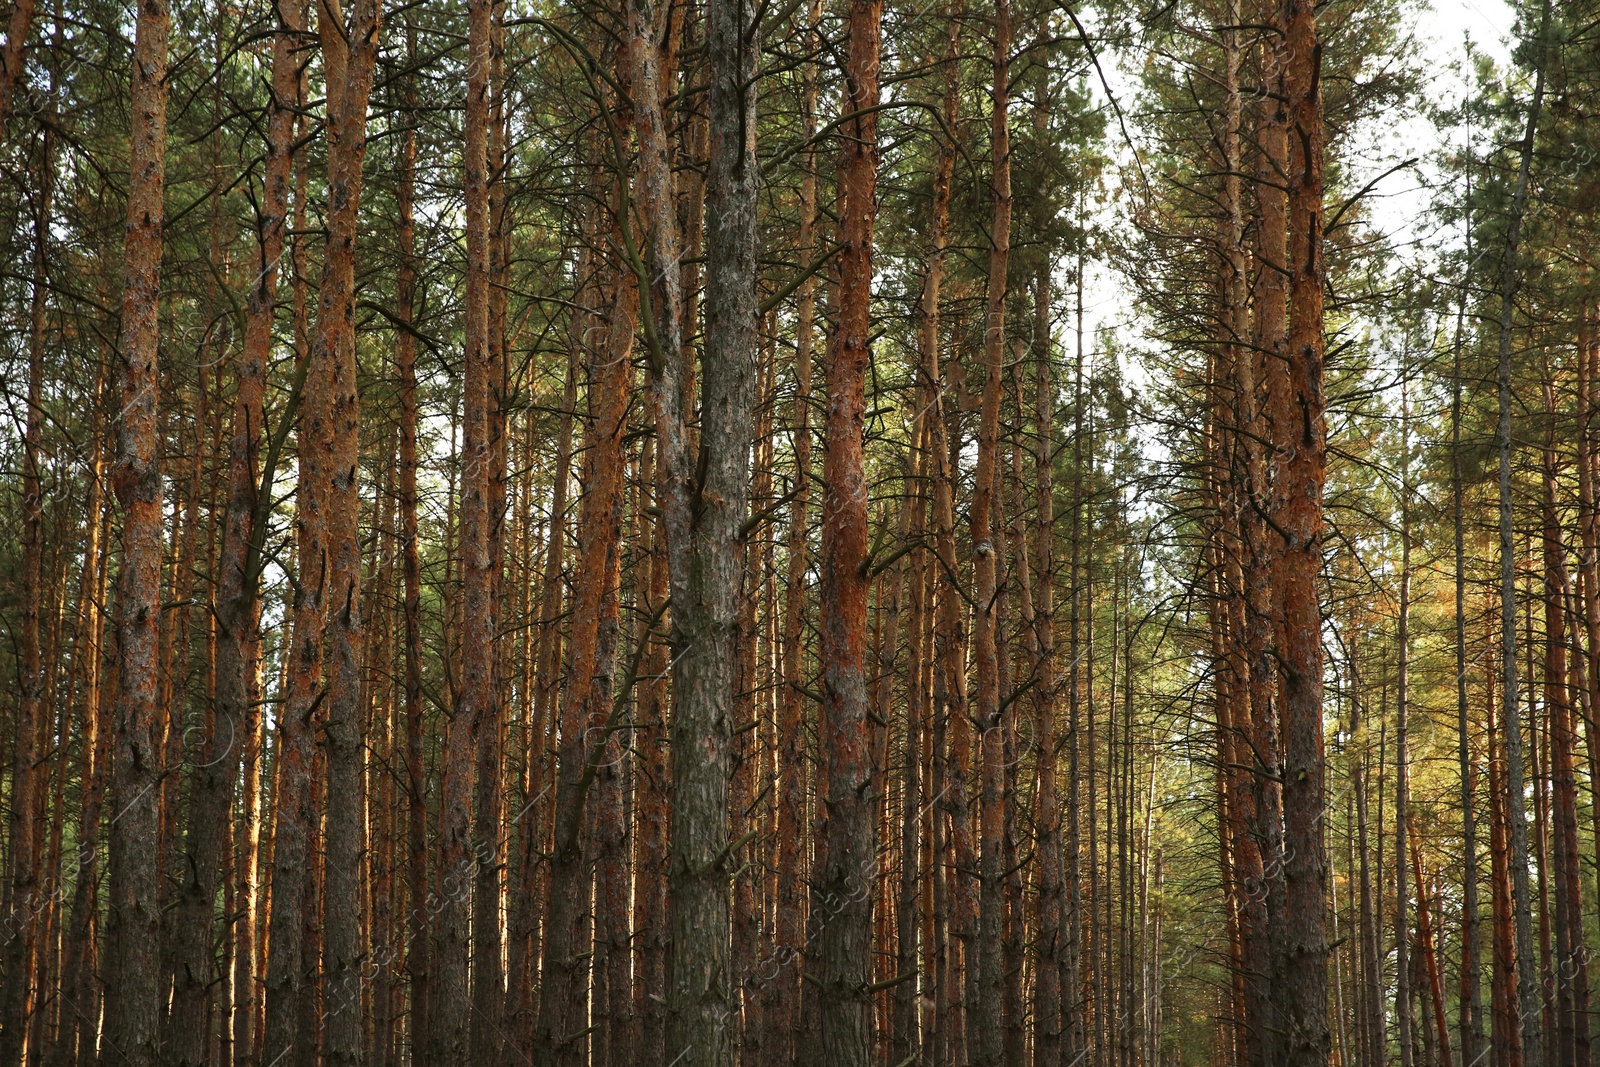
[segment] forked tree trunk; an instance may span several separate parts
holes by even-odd
[[[715,0],[706,9],[707,128],[705,336],[698,449],[688,441],[689,370],[682,346],[684,301],[674,265],[661,258],[676,242],[676,228],[667,223],[670,181],[662,167],[665,139],[652,133],[646,199],[653,206],[656,328],[653,398],[663,458],[662,503],[669,568],[674,657],[671,768],[673,803],[669,872],[671,953],[667,999],[667,1058],[686,1067],[724,1067],[732,1062],[736,1029],[731,1015],[728,786],[732,754],[731,727],[744,515],[747,509],[758,337],[756,205],[761,173],[755,154],[756,64],[760,47],[758,14],[746,0]]]
[[[620,535],[620,512],[623,488],[623,447],[632,343],[639,310],[639,290],[632,276],[613,275],[607,321],[601,342],[591,353],[588,393],[589,415],[585,430],[587,457],[571,644],[569,681],[562,705],[555,799],[555,838],[549,862],[549,893],[537,1052],[563,1064],[581,1062],[588,1030],[582,1020],[587,991],[584,975],[592,959],[586,931],[593,856],[584,856],[586,800],[608,746],[612,644],[602,644],[602,616],[613,570],[609,561]]]
[[[197,769],[177,917],[173,927],[180,942],[175,951],[178,979],[172,1010],[172,1063],[199,1067],[207,1061],[208,1008],[212,978],[213,913],[240,763],[249,747],[259,690],[259,611],[257,599],[268,507],[283,436],[273,436],[263,469],[265,374],[271,351],[279,266],[288,222],[296,84],[297,4],[280,6],[281,21],[274,36],[265,171],[256,263],[247,297],[245,337],[238,364],[228,471],[228,495],[216,599],[219,634],[216,678],[217,692],[210,753]],[[252,1046],[247,1026],[234,1036],[248,1058]],[[241,942],[248,957],[250,940]]]

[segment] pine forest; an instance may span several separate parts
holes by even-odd
[[[1600,1063],[1600,990],[1590,994],[1589,945],[1600,945],[1600,0],[6,0],[0,74],[0,1067],[1588,1067]]]

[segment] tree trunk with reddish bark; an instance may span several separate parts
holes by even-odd
[[[294,5],[286,5],[273,44],[263,205],[258,232],[258,255],[247,299],[245,338],[238,364],[228,471],[228,494],[217,595],[217,697],[208,754],[197,771],[175,930],[180,941],[175,954],[179,978],[172,1009],[172,1062],[197,1067],[206,1062],[208,1023],[206,1005],[212,983],[212,917],[238,772],[252,733],[250,724],[258,698],[259,616],[257,597],[268,510],[282,435],[272,437],[263,470],[265,380],[277,300],[277,277],[288,221],[294,115],[290,107],[296,94],[295,36],[300,30]],[[237,1036],[249,1056],[249,1032]]]
[[[819,871],[813,879],[812,928],[817,931],[822,1061],[847,1067],[865,1067],[870,1056],[871,892],[877,874],[872,821],[870,736],[865,668],[866,615],[869,579],[867,494],[863,452],[866,374],[870,355],[870,298],[878,155],[877,130],[882,0],[852,0],[849,9],[845,139],[840,160],[840,231],[838,323],[829,345],[823,482],[829,487],[823,503],[821,543],[823,547],[819,616],[822,702],[818,729],[822,778],[819,802],[827,807],[828,829]]]
[[[105,1043],[133,1067],[155,1067],[158,1062],[160,928],[158,875],[160,758],[156,705],[159,651],[162,541],[162,493],[158,454],[158,343],[166,137],[168,8],[161,0],[149,0],[139,6],[133,57],[130,179],[124,252],[120,355],[120,413],[113,483],[123,514],[117,613],[119,661],[112,791],[118,816],[110,823],[110,888]]]
[[[36,6],[36,0],[16,0],[8,22],[6,42],[0,53],[0,144],[4,143],[6,127],[13,110],[15,94],[24,72],[26,48]]]
[[[324,252],[317,321],[309,374],[325,376],[315,393],[326,407],[311,420],[322,433],[312,444],[318,451],[326,526],[326,675],[324,732],[330,801],[325,812],[323,992],[326,1062],[332,1067],[355,1064],[360,1058],[364,943],[359,902],[364,813],[362,780],[365,710],[361,702],[364,625],[360,602],[362,560],[358,487],[360,418],[354,321],[356,247],[367,134],[367,114],[381,23],[381,0],[356,0],[345,24],[328,17],[319,25],[329,89],[328,144],[328,244]]]
[[[1582,1065],[1590,1062],[1589,997],[1577,812],[1578,796],[1574,750],[1576,741],[1569,681],[1565,599],[1569,586],[1557,501],[1556,452],[1553,438],[1545,449],[1542,547],[1545,638],[1543,701],[1549,720],[1549,732],[1555,911],[1554,928],[1556,943],[1556,1032],[1549,1036],[1557,1064]],[[1546,412],[1554,429],[1554,384],[1545,382]]]
[[[49,905],[37,847],[44,800],[39,739],[46,728],[43,711],[45,680],[41,648],[41,596],[43,544],[43,502],[40,467],[45,346],[45,318],[48,289],[48,245],[54,186],[53,136],[47,131],[40,163],[40,184],[34,207],[34,249],[28,336],[28,363],[22,446],[22,566],[18,678],[9,803],[6,899],[10,904],[0,944],[0,1063],[11,1065],[23,1056],[29,1026],[38,1005],[31,977],[40,939],[35,918]],[[5,49],[6,77],[13,59],[20,65],[20,50],[12,57],[13,37]],[[0,130],[3,130],[5,97],[0,95]],[[22,0],[16,11],[32,5]],[[0,79],[0,94],[7,90]]]

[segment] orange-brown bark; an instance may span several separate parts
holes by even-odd
[[[852,0],[849,9],[845,138],[840,159],[838,326],[830,339],[823,480],[829,488],[823,503],[821,585],[819,608],[822,701],[819,730],[822,802],[827,807],[828,827],[818,874],[813,879],[812,921],[818,936],[822,1056],[828,1063],[864,1067],[870,1056],[870,902],[876,871],[869,791],[872,774],[865,657],[868,586],[868,515],[863,450],[866,379],[871,331],[870,304],[878,156],[877,127],[882,0]]]
[[[168,8],[161,0],[139,5],[133,61],[131,124],[131,166],[124,255],[120,353],[120,413],[113,484],[122,513],[122,555],[117,602],[119,654],[112,793],[118,814],[110,825],[111,896],[105,1037],[133,1067],[156,1067],[160,1003],[158,976],[160,918],[157,877],[160,764],[158,755],[157,684],[159,669],[162,526],[162,494],[158,452],[158,337],[166,136]]]
[[[1277,650],[1283,740],[1284,908],[1281,985],[1287,1065],[1327,1064],[1331,1046],[1328,1018],[1328,944],[1324,928],[1328,877],[1323,832],[1324,795],[1322,618],[1317,589],[1322,557],[1322,493],[1326,472],[1326,428],[1323,411],[1324,339],[1323,166],[1324,138],[1321,83],[1322,47],[1311,0],[1285,0],[1284,28],[1288,57],[1284,75],[1289,147],[1287,162],[1289,326],[1282,361],[1270,360],[1268,406],[1276,454],[1274,523],[1284,540],[1283,552],[1274,562],[1274,607],[1280,629]]]

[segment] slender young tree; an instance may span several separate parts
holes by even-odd
[[[992,167],[989,273],[987,281],[983,384],[971,516],[974,586],[974,643],[976,667],[976,722],[980,730],[981,788],[980,798],[981,838],[980,915],[978,935],[977,995],[970,1004],[976,1015],[969,1020],[969,1059],[972,1064],[995,1067],[1002,1061],[1002,962],[1004,797],[1005,723],[1002,717],[997,638],[1002,592],[999,583],[1000,552],[997,537],[998,441],[1006,346],[1006,306],[1012,206],[1009,119],[1011,19],[1009,0],[997,0],[991,24],[993,43],[990,143]]]
[[[1469,715],[1466,602],[1466,539],[1465,486],[1461,435],[1463,416],[1463,354],[1468,295],[1464,284],[1457,307],[1451,382],[1450,437],[1454,568],[1454,606],[1458,767],[1461,793],[1462,843],[1464,858],[1461,929],[1461,994],[1458,1014],[1462,1063],[1478,1063],[1483,1040],[1479,948],[1480,943],[1477,791],[1476,780],[1477,767],[1471,752],[1471,726]],[[1468,261],[1472,262],[1472,229],[1469,216],[1465,249]],[[1470,200],[1471,180],[1470,171],[1466,185]]]
[[[1542,1012],[1534,951],[1528,834],[1525,814],[1523,744],[1520,716],[1516,712],[1520,702],[1517,659],[1516,566],[1512,496],[1513,461],[1511,351],[1516,296],[1523,279],[1520,238],[1529,193],[1534,147],[1545,92],[1546,43],[1551,9],[1548,0],[1541,5],[1534,91],[1528,110],[1503,250],[1499,295],[1500,299],[1497,361],[1498,413],[1496,440],[1498,459],[1498,505],[1502,678],[1501,704],[1504,716],[1506,819],[1509,829],[1511,891],[1515,915],[1517,973],[1522,1053],[1530,1063],[1542,1063]]]
[[[38,166],[40,182],[34,210],[34,247],[28,337],[28,364],[22,449],[22,580],[20,622],[21,633],[15,744],[11,769],[8,872],[5,896],[10,906],[0,960],[6,991],[0,1002],[0,1063],[13,1064],[24,1054],[25,1038],[36,1007],[30,979],[38,950],[35,917],[47,905],[37,844],[43,807],[37,740],[42,731],[41,709],[45,678],[41,647],[41,616],[43,533],[41,462],[46,313],[49,286],[48,253],[54,183],[53,136],[47,129]],[[10,40],[4,58],[9,62]]]
[[[1409,718],[1411,576],[1412,531],[1410,517],[1410,406],[1407,382],[1402,379],[1401,424],[1401,491],[1400,498],[1401,562],[1397,632],[1395,764],[1395,929],[1396,975],[1394,1007],[1402,1067],[1411,1067],[1414,1057],[1412,968],[1409,959],[1412,943],[1410,919],[1410,891],[1407,881],[1408,838],[1412,820],[1409,804],[1410,747]],[[1408,374],[1410,369],[1403,364],[1401,374]],[[1419,881],[1416,891],[1423,892]]]
[[[443,752],[439,827],[443,872],[456,886],[442,899],[438,923],[437,1012],[429,1028],[429,1058],[440,1064],[462,1067],[469,1061],[470,1036],[478,1024],[469,976],[471,895],[478,864],[493,862],[474,847],[487,827],[472,827],[471,812],[477,757],[495,698],[493,671],[494,620],[489,545],[489,341],[489,287],[488,142],[491,11],[489,0],[472,0],[468,8],[468,42],[464,162],[466,244],[462,454],[460,480],[460,544],[462,575],[461,670]]]
[[[812,485],[812,369],[817,297],[814,276],[802,280],[796,306],[794,373],[795,381],[791,420],[793,475],[786,546],[785,589],[780,653],[782,678],[778,709],[777,857],[774,954],[793,954],[769,984],[770,998],[766,1009],[773,1061],[781,1067],[794,1063],[799,1021],[801,969],[804,965],[804,892],[802,859],[805,820],[804,713],[804,632],[810,563],[809,530]],[[818,204],[818,155],[816,151],[818,79],[817,63],[808,63],[802,72],[801,119],[808,146],[803,157],[796,245],[802,256],[815,259]],[[806,39],[811,50],[818,46],[821,0],[810,0],[806,15]]]
[[[401,133],[397,198],[398,217],[395,315],[402,326],[396,334],[396,368],[399,379],[398,508],[400,521],[403,708],[406,738],[407,886],[409,900],[405,965],[409,980],[409,1035],[413,1047],[429,1048],[430,932],[425,904],[429,899],[426,788],[422,668],[421,570],[418,513],[418,413],[415,324],[416,278],[415,227],[415,177],[417,157],[416,80],[415,76],[416,36],[413,21],[406,19],[405,54],[408,69],[401,88],[406,114]]]

